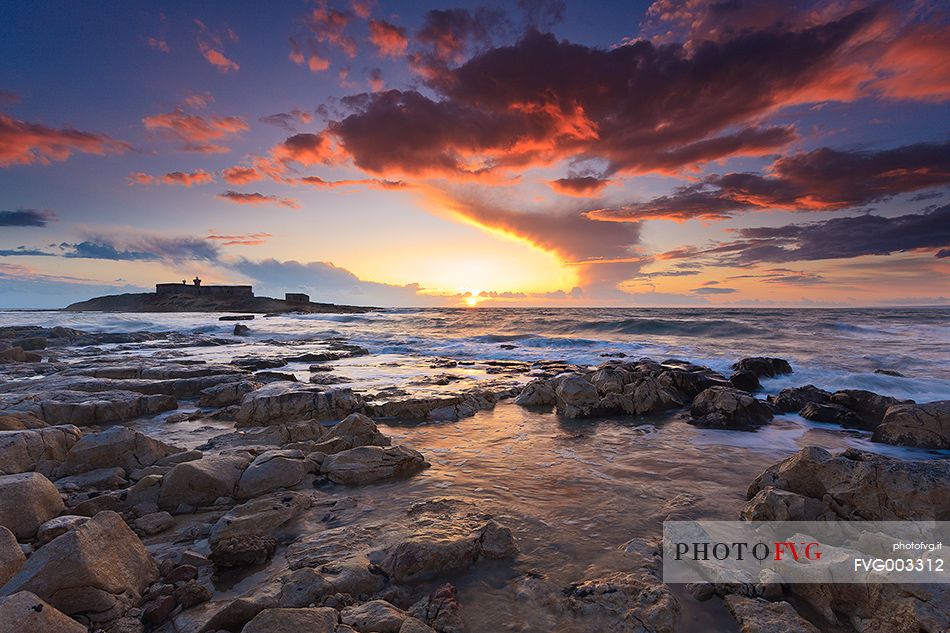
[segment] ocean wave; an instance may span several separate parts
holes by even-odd
[[[620,320],[608,320],[589,322],[576,322],[575,331],[591,331],[615,333],[681,336],[741,336],[758,334],[760,330],[751,326],[736,321],[716,319],[694,320],[690,321],[647,318],[628,318]]]

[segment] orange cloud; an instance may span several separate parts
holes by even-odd
[[[55,161],[64,161],[74,153],[84,153],[100,155],[122,153],[132,148],[129,144],[115,140],[106,135],[80,131],[72,128],[56,129],[39,124],[15,119],[0,112],[0,168],[16,164],[49,164]]]
[[[278,204],[293,209],[298,209],[299,205],[295,200],[272,195],[267,195],[256,192],[245,193],[229,190],[217,196],[220,198],[238,204]]]
[[[203,153],[224,153],[231,150],[227,147],[213,143],[239,134],[249,129],[247,124],[241,117],[231,116],[205,118],[199,115],[189,115],[178,107],[174,111],[145,117],[142,120],[146,129],[160,132],[183,142],[181,150]]]
[[[612,181],[591,176],[573,176],[550,181],[548,183],[552,189],[559,193],[572,196],[583,197],[592,197],[600,194]]]
[[[283,162],[291,161],[306,165],[311,165],[329,162],[336,154],[332,142],[326,134],[317,134],[303,133],[291,136],[282,143],[274,147],[271,151],[272,156],[277,160]]]
[[[273,235],[265,232],[256,233],[233,235],[211,234],[205,237],[206,240],[220,241],[223,246],[239,245],[246,246],[260,245],[266,242]]]
[[[260,180],[264,177],[258,171],[251,167],[236,166],[223,170],[222,174],[225,180],[230,184],[241,185]]]
[[[195,23],[198,27],[198,38],[197,38],[199,50],[205,59],[223,73],[226,73],[239,70],[240,66],[239,64],[226,56],[223,51],[223,43],[221,37],[210,31],[202,21],[196,19]],[[228,29],[227,34],[232,41],[239,40],[233,30]]]
[[[160,184],[175,184],[189,187],[195,184],[206,184],[214,182],[214,176],[209,172],[202,170],[197,170],[193,172],[185,172],[177,171],[167,173],[159,177],[154,176],[141,172],[136,172],[129,175],[129,181],[133,184],[151,185]]]
[[[170,53],[170,48],[168,44],[165,40],[153,37],[148,37],[147,42],[150,47],[158,50],[163,53]]]
[[[370,41],[377,49],[378,54],[385,57],[399,57],[406,53],[408,45],[408,38],[405,29],[381,20],[371,20],[369,23],[370,35]]]
[[[307,24],[311,29],[317,41],[329,44],[340,48],[348,57],[352,58],[356,56],[357,47],[356,42],[353,38],[343,33],[352,18],[352,14],[324,7],[318,7],[312,11],[307,20]]]

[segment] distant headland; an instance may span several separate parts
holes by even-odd
[[[309,313],[360,313],[375,310],[379,308],[311,302],[308,294],[296,293],[286,293],[284,299],[255,296],[251,285],[202,285],[202,280],[197,277],[189,284],[184,280],[179,283],[158,283],[154,293],[132,293],[102,296],[71,304],[63,309],[67,311],[143,312],[236,312],[273,313],[300,312]]]

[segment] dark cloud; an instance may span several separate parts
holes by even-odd
[[[137,235],[131,234],[119,236],[90,236],[87,240],[76,243],[63,243],[58,246],[64,258],[83,258],[122,261],[164,261],[177,262],[185,260],[192,261],[217,261],[219,256],[217,245],[203,239],[184,237],[179,238],[148,235]]]
[[[727,217],[737,211],[759,208],[773,208],[797,210],[832,210],[850,208],[886,199],[902,193],[950,184],[950,143],[920,143],[891,149],[872,151],[845,151],[822,148],[777,159],[768,170],[768,175],[748,173],[733,173],[709,176],[700,183],[681,187],[669,195],[659,197],[647,202],[593,211],[590,216],[604,220],[633,221],[654,218],[667,218],[681,220],[696,218],[718,219]]]
[[[557,40],[553,35],[530,31],[514,45],[493,48],[427,78],[438,98],[411,91],[360,95],[343,101],[354,113],[328,126],[357,165],[373,172],[469,174],[501,167],[549,164],[564,158],[606,160],[609,173],[675,172],[712,160],[733,156],[768,154],[797,138],[793,129],[783,126],[760,127],[749,122],[783,105],[826,98],[808,92],[827,80],[828,60],[854,39],[875,15],[870,11],[860,11],[833,22],[794,32],[776,30],[746,33],[724,42],[706,42],[690,51],[679,45],[657,45],[642,41],[608,51]],[[487,36],[489,29],[473,27],[473,15],[464,11],[430,12],[430,20],[417,36],[451,57],[464,47],[458,29]]]
[[[218,195],[218,198],[238,204],[278,204],[293,209],[298,209],[299,205],[296,200],[273,195],[267,195],[256,192],[240,192],[229,190],[223,193]]]
[[[889,255],[894,253],[912,251],[934,251],[937,256],[950,245],[950,204],[923,212],[893,217],[887,217],[871,214],[775,227],[760,227],[737,229],[740,239],[703,248],[691,247],[665,253],[661,257],[665,259],[694,258],[709,264],[725,266],[744,266],[752,264],[851,258],[869,255]]]
[[[702,295],[712,295],[733,294],[739,291],[733,288],[717,286],[703,286],[691,290],[692,293]]]
[[[559,193],[576,196],[595,196],[601,193],[611,182],[609,179],[600,178],[595,176],[571,176],[555,180],[549,182],[550,186]]]
[[[55,256],[55,253],[48,252],[31,247],[21,245],[11,249],[0,249],[0,257],[19,256]]]
[[[48,222],[56,219],[56,215],[52,211],[43,209],[17,209],[0,211],[0,227],[42,227],[46,226]]]
[[[262,123],[282,128],[291,132],[296,132],[296,124],[308,124],[313,121],[313,115],[311,112],[294,109],[288,112],[278,113],[262,117],[258,120]]]

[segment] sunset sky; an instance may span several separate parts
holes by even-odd
[[[258,295],[308,291],[314,300],[370,305],[759,306],[950,304],[950,19],[946,2],[740,0],[564,3],[539,0],[477,4],[373,1],[293,2],[17,2],[0,7],[0,307],[57,307],[96,295],[148,291],[155,283],[202,277],[206,283],[253,283]]]

